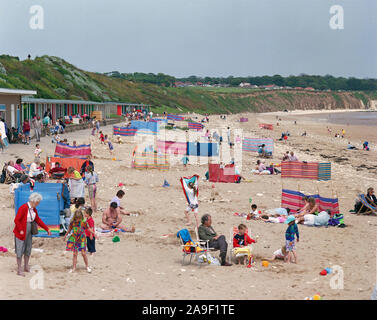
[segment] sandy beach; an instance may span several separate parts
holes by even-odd
[[[29,284],[34,274],[29,274],[24,278],[16,275],[13,228],[14,211],[13,198],[9,191],[9,185],[0,184],[1,209],[0,222],[0,246],[8,247],[9,253],[0,253],[0,299],[229,299],[277,299],[300,300],[318,293],[324,300],[341,299],[369,299],[376,282],[376,235],[377,217],[358,216],[348,213],[354,206],[356,195],[371,186],[377,189],[377,130],[366,126],[331,124],[318,122],[311,111],[228,115],[226,121],[212,115],[206,129],[227,128],[242,130],[243,137],[270,137],[275,139],[274,158],[265,162],[279,163],[284,152],[293,150],[301,161],[330,161],[332,165],[332,181],[324,182],[281,179],[280,175],[262,176],[249,173],[255,166],[257,154],[243,152],[242,157],[242,175],[251,181],[238,184],[216,183],[217,202],[209,203],[212,183],[201,181],[207,169],[207,164],[198,165],[192,160],[185,170],[180,163],[171,166],[169,171],[141,171],[131,168],[131,155],[135,145],[132,137],[122,137],[124,144],[114,144],[116,161],[96,138],[92,145],[95,169],[99,176],[97,199],[98,206],[104,209],[119,188],[118,183],[123,182],[125,194],[121,204],[129,211],[139,212],[139,216],[124,217],[126,225],[136,227],[136,234],[120,234],[120,242],[114,244],[109,236],[97,239],[97,254],[88,258],[93,270],[92,274],[87,274],[81,256],[78,261],[78,273],[68,274],[72,261],[72,253],[66,252],[63,238],[49,239],[33,238],[33,248],[44,252],[32,251],[31,266],[40,266],[44,276],[44,289],[33,290]],[[199,216],[208,213],[212,215],[212,226],[229,241],[231,228],[241,223],[247,223],[251,237],[259,236],[259,241],[252,246],[256,264],[250,269],[242,265],[228,267],[181,265],[181,249],[177,238],[162,235],[173,234],[185,227],[184,210],[187,206],[179,178],[199,174]],[[266,268],[260,263],[284,244],[286,225],[244,220],[233,213],[246,213],[250,211],[249,198],[262,210],[280,207],[282,183],[286,186],[310,193],[319,190],[325,196],[338,195],[341,213],[345,216],[346,228],[319,228],[299,225],[300,241],[297,245],[298,264],[286,264],[282,261],[274,261]],[[20,157],[27,163],[32,162],[35,143],[33,139],[31,145],[11,145],[0,157],[2,163]],[[340,266],[344,273],[344,289],[330,288],[331,275],[319,276],[323,268]],[[78,144],[89,143],[90,129],[61,135],[70,142],[76,140]],[[53,154],[55,146],[48,136],[41,141],[42,159]],[[371,151],[347,150],[348,140],[359,148],[364,140],[369,140]],[[259,123],[275,124],[273,131],[258,128]],[[287,141],[275,141],[288,129],[291,135]],[[102,213],[98,211],[94,216],[96,227],[100,225]],[[346,138],[334,138],[335,132],[340,132],[344,126]],[[105,134],[112,135],[112,125],[101,128]],[[243,116],[250,120],[244,124],[238,121]],[[164,178],[171,186],[163,189]],[[328,133],[326,126],[332,126],[332,135]],[[194,226],[188,228],[194,236]],[[90,204],[87,191],[85,200]],[[307,137],[300,136],[306,130]]]

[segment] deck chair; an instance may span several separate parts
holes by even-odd
[[[209,240],[203,240],[199,238],[198,229],[199,228],[195,227],[196,240],[202,247],[207,249],[207,251],[218,251],[219,249],[214,248],[210,248],[209,245]]]
[[[370,214],[377,215],[377,207],[375,207],[368,202],[364,194],[360,194],[359,196],[359,200],[360,200],[362,204],[360,208],[357,213],[357,215],[364,214]],[[363,207],[366,207],[367,209],[365,212],[361,213],[361,211]]]
[[[233,240],[234,236],[238,233],[238,229],[235,225],[232,229],[231,227],[230,233],[228,249],[229,255],[229,261],[232,261],[232,258],[234,254],[235,249],[233,246]],[[252,249],[251,245],[245,247],[250,250],[250,254],[246,253],[247,252],[242,252],[236,255],[236,257],[242,256],[246,256],[245,255],[253,257],[252,253]],[[248,230],[247,228],[245,234],[249,235],[248,234]]]
[[[7,164],[5,164],[4,167],[6,175],[5,177],[4,184],[7,184],[16,183],[17,181],[16,177],[10,173],[7,169]]]
[[[205,261],[208,261],[207,249],[202,247],[197,241],[196,243],[192,241],[189,231],[187,229],[183,229],[179,231],[177,233],[177,238],[179,238],[182,249],[182,266],[186,265],[185,264],[184,262],[186,258],[186,257],[190,257],[189,263],[187,265],[191,264],[192,258],[194,256],[196,261],[199,266],[201,266],[201,264],[198,258],[204,255],[205,257]]]

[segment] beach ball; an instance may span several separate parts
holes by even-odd
[[[269,266],[269,262],[267,261],[262,261],[262,266],[264,267],[268,267]]]

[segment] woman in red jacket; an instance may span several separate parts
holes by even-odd
[[[17,258],[18,271],[17,274],[21,276],[25,276],[23,271],[30,272],[29,261],[31,253],[32,247],[31,225],[34,220],[42,228],[47,231],[48,235],[52,235],[49,229],[43,222],[39,217],[36,208],[39,204],[42,199],[41,195],[37,193],[32,193],[29,198],[29,201],[21,206],[19,208],[14,221],[15,223],[15,227],[13,231],[15,235],[15,250]],[[22,270],[22,256],[24,256],[24,270]]]
[[[26,118],[23,124],[23,133],[25,138],[23,139],[25,139],[24,144],[30,144],[30,124],[28,120]]]

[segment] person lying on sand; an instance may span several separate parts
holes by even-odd
[[[288,208],[274,208],[276,209],[272,209],[266,210],[266,215],[270,217],[275,217],[288,216],[290,212],[290,209]]]
[[[122,218],[120,212],[120,210],[116,202],[112,202],[109,208],[104,211],[103,214],[101,228],[105,230],[122,229],[127,232],[135,233],[135,227],[133,226],[130,228],[125,227],[122,223]]]
[[[266,215],[262,215],[259,219],[265,222],[278,223],[284,223],[286,219],[286,216],[282,216],[276,217]]]

